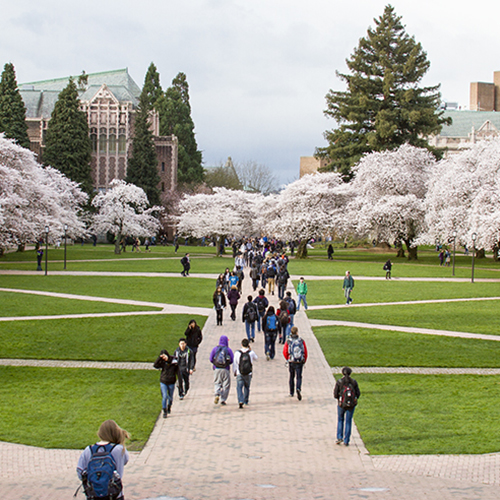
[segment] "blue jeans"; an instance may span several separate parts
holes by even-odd
[[[263,318],[265,314],[265,310],[263,311],[258,313],[257,325],[259,333],[261,330],[261,326],[262,318]]]
[[[278,284],[278,298],[281,300],[283,300],[285,295],[287,284]]]
[[[290,329],[294,326],[294,314],[291,314],[289,315],[290,321],[289,325]]]
[[[338,417],[337,436],[337,440],[343,440],[345,444],[349,444],[351,434],[353,413],[355,408],[349,409],[344,409],[339,404],[338,409]],[[345,433],[344,430],[344,421],[345,423]]]
[[[168,385],[160,382],[161,391],[162,397],[162,409],[167,409],[167,406],[171,406],[173,401],[173,397],[175,388],[175,384],[168,384]]]
[[[294,395],[295,390],[294,385],[295,387],[295,376],[296,378],[296,387],[297,391],[301,390],[302,379],[303,363],[291,363],[290,361],[289,365],[289,370],[290,378],[289,376],[290,395]]]
[[[253,322],[245,321],[246,334],[249,341],[255,338],[255,321]]]
[[[265,333],[265,354],[269,353],[270,358],[274,360],[275,354],[275,344],[277,335],[277,331],[272,331],[274,332],[269,331],[271,332]]]
[[[298,294],[298,298],[297,311],[300,310],[300,305],[301,301],[303,301],[305,309],[307,310],[308,308],[306,300],[306,295],[304,294]]]
[[[252,374],[245,375],[237,374],[237,393],[238,403],[248,404],[249,400],[250,385],[252,376]]]
[[[346,288],[344,289],[344,293],[346,300],[346,304],[350,304],[348,303],[352,302],[352,298],[350,296],[352,289],[350,288]]]

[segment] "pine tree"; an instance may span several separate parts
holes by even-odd
[[[189,88],[185,73],[180,73],[172,80],[172,86],[168,88],[159,106],[160,114],[160,131],[161,135],[175,135],[178,139],[178,179],[180,183],[189,184],[198,184],[204,181],[204,170],[202,166],[202,154],[198,149],[197,143],[195,138],[193,121],[191,117],[191,109],[189,101]]]
[[[431,149],[425,138],[430,135],[439,133],[443,124],[450,123],[439,110],[440,99],[439,86],[419,87],[420,82],[428,70],[430,65],[422,46],[406,33],[400,17],[396,15],[393,6],[387,5],[381,18],[374,19],[376,29],[368,28],[367,37],[360,39],[358,47],[346,62],[351,74],[337,74],[347,85],[347,91],[329,91],[326,96],[327,104],[325,115],[336,120],[340,127],[324,133],[329,145],[324,148],[317,148],[316,156],[330,159],[330,164],[324,169],[341,172],[347,181],[351,175],[351,168],[365,153],[394,149],[405,143],[429,149],[438,157],[438,152]]]
[[[150,110],[156,109],[159,103],[163,97],[163,91],[160,82],[160,76],[154,63],[152,61],[149,67],[145,76],[144,84],[142,92],[147,94],[147,100],[148,106]]]
[[[86,114],[80,110],[80,104],[77,87],[74,81],[71,77],[68,84],[60,93],[49,122],[43,155],[44,163],[56,168],[72,180],[80,184],[82,189],[90,195],[93,191],[93,184],[91,174],[91,144]]]
[[[21,146],[25,148],[29,148],[30,144],[27,131],[26,116],[26,109],[18,88],[14,67],[12,63],[6,63],[1,77],[0,86],[0,132],[4,132],[6,137],[14,140]]]
[[[145,80],[145,84],[141,93],[139,106],[136,114],[134,126],[135,130],[132,145],[132,153],[128,161],[127,174],[126,182],[134,184],[144,190],[151,205],[157,205],[160,201],[160,194],[158,186],[160,179],[158,173],[158,162],[153,137],[148,119],[151,108],[151,100],[150,87]],[[145,79],[147,79],[150,72],[149,69]]]

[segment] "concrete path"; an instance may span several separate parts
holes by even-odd
[[[458,499],[498,499],[500,455],[425,457],[370,457],[355,427],[350,447],[335,446],[336,406],[332,396],[334,380],[305,313],[301,310],[296,316],[296,324],[308,346],[309,360],[304,371],[303,401],[288,397],[288,372],[279,348],[276,360],[267,362],[264,357],[262,334],[258,334],[253,348],[260,358],[255,367],[249,406],[241,411],[237,405],[234,380],[227,406],[214,405],[212,383],[213,372],[207,358],[222,333],[229,336],[231,348],[236,349],[245,335],[239,306],[237,322],[231,322],[226,311],[223,327],[217,327],[211,310],[204,331],[204,341],[199,352],[197,370],[192,379],[192,388],[184,401],[175,400],[171,416],[159,419],[145,448],[140,454],[133,454],[131,462],[125,469],[124,481],[127,500],[170,498],[229,500],[291,499],[421,499],[439,500]],[[0,442],[0,498],[7,500],[69,500],[78,484],[74,471],[80,450],[45,450]],[[277,306],[277,296],[271,298],[271,304]],[[158,389],[158,410],[160,410],[160,395]]]

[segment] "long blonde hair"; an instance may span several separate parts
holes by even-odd
[[[119,444],[123,446],[123,454],[125,451],[125,440],[130,438],[130,434],[125,430],[120,428],[117,423],[113,420],[105,420],[101,425],[97,433],[98,437],[103,441],[111,443]]]

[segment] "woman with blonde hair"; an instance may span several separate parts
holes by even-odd
[[[105,498],[110,500],[119,499],[123,500],[122,484],[123,470],[130,458],[125,446],[125,442],[130,436],[126,430],[120,428],[114,420],[107,420],[101,424],[97,434],[100,440],[96,444],[87,446],[80,456],[77,466],[77,475],[82,481],[85,493],[88,498]]]

